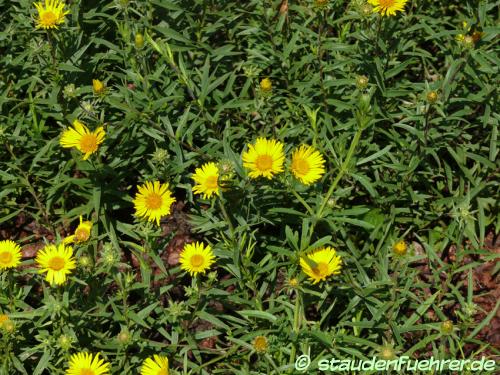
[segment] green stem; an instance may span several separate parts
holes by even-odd
[[[235,237],[235,232],[234,227],[230,218],[228,214],[223,201],[223,197],[221,196],[218,200],[221,210],[225,220],[228,225],[230,231],[231,237],[231,239],[234,245]]]
[[[330,198],[338,184],[342,178],[346,173],[348,171],[348,167],[350,163],[360,139],[362,132],[364,128],[360,125],[349,148],[348,153],[342,164],[338,173],[335,179],[331,185],[327,193],[324,198],[320,207],[316,215],[315,214],[316,220],[311,226],[311,231],[313,230],[316,223],[321,219],[326,206]]]
[[[297,336],[299,332],[301,320],[300,319],[301,305],[302,299],[301,301],[301,296],[299,291],[296,292],[296,297],[294,311],[293,327],[293,331]],[[290,361],[288,362],[293,363],[295,360],[297,349],[295,343],[294,344],[293,342],[292,347],[290,354]]]
[[[296,198],[306,209],[310,215],[314,215],[314,213],[312,209],[308,203],[291,187],[290,186],[290,191]]]

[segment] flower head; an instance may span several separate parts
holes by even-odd
[[[314,284],[326,279],[328,276],[339,274],[342,262],[340,257],[337,254],[334,248],[330,247],[317,249],[304,257],[301,257],[300,262],[302,269],[310,278]]]
[[[34,4],[38,12],[38,16],[36,20],[36,28],[41,28],[48,29],[55,28],[57,29],[60,24],[64,23],[64,16],[69,13],[69,10],[64,12],[65,2],[58,0],[45,0],[44,2],[40,1]]]
[[[10,319],[8,315],[4,314],[0,314],[0,328],[2,328],[6,322],[8,322]]]
[[[401,256],[406,254],[407,250],[407,245],[405,241],[401,240],[402,241],[399,241],[393,245],[393,250],[395,254]]]
[[[216,164],[212,162],[204,164],[201,168],[197,168],[194,175],[192,177],[196,184],[193,188],[193,192],[196,194],[202,194],[205,199],[209,198],[213,195],[219,195],[219,186],[218,182],[219,176],[219,170]]]
[[[378,12],[383,16],[391,16],[396,15],[396,11],[400,11],[404,12],[404,8],[408,0],[368,0],[368,2],[374,6],[374,12]]]
[[[82,216],[80,216],[80,223],[76,229],[73,235],[69,236],[63,240],[65,244],[76,242],[74,243],[80,243],[85,242],[90,238],[91,230],[93,225],[92,222],[88,221],[83,221]]]
[[[260,81],[260,88],[262,92],[267,93],[271,91],[272,91],[272,82],[269,78],[265,78]]]
[[[168,358],[163,356],[155,355],[154,354],[153,358],[147,358],[143,363],[141,370],[141,375],[169,375],[169,365]]]
[[[285,157],[283,150],[283,145],[281,142],[274,140],[268,140],[264,138],[258,138],[255,143],[255,145],[249,144],[248,146],[249,150],[243,153],[242,157],[243,161],[243,166],[250,170],[249,176],[252,178],[257,178],[261,176],[270,179],[276,174],[283,171],[283,165]]]
[[[253,347],[256,352],[260,353],[264,353],[267,351],[268,347],[268,341],[266,337],[264,336],[257,336],[253,341]]]
[[[101,81],[97,79],[93,79],[92,82],[93,90],[95,95],[101,95],[105,93],[106,89],[106,88],[105,84]]]
[[[61,285],[65,283],[68,275],[71,274],[72,270],[76,268],[75,258],[73,256],[73,251],[72,247],[66,247],[63,242],[56,247],[55,245],[48,245],[37,254],[36,261],[40,268],[39,273],[47,273],[46,280],[52,285]]]
[[[99,358],[99,354],[96,354],[94,358],[91,353],[80,352],[71,356],[69,364],[69,368],[66,372],[66,375],[106,375],[110,374],[109,370],[110,364]]]
[[[87,160],[90,155],[98,150],[99,145],[103,142],[105,134],[103,127],[98,127],[95,131],[91,132],[85,125],[78,120],[73,121],[73,127],[63,132],[60,141],[61,147],[68,148],[74,147],[84,154],[83,160]]]
[[[137,216],[142,217],[146,217],[149,221],[156,222],[159,226],[161,217],[169,215],[171,210],[171,206],[176,200],[172,197],[172,193],[169,189],[169,183],[162,184],[158,181],[150,182],[148,180],[145,184],[138,186],[138,192],[134,199],[134,204]]]
[[[325,161],[322,155],[312,147],[303,145],[292,153],[292,162],[291,169],[294,176],[304,184],[309,185],[320,179],[325,172],[324,165]]]
[[[21,260],[21,250],[20,246],[13,241],[9,240],[0,241],[0,270],[9,268],[13,268],[19,265]]]
[[[429,91],[426,95],[426,99],[428,103],[432,104],[436,103],[439,97],[437,92],[435,91]]]
[[[199,273],[205,273],[215,261],[215,257],[211,248],[208,244],[206,247],[203,243],[197,242],[195,243],[186,244],[180,254],[180,259],[181,269],[182,269],[188,272],[192,275],[195,275]]]

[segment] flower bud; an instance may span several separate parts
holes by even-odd
[[[362,16],[367,17],[373,14],[373,6],[372,6],[368,3],[364,3],[360,8],[360,10],[359,11]]]
[[[135,46],[138,50],[139,49],[143,48],[144,44],[144,38],[142,34],[141,33],[137,33],[136,35],[135,33]]]
[[[264,336],[256,336],[253,342],[253,347],[257,353],[264,353],[267,351],[268,347],[268,341],[266,337]]]
[[[379,352],[379,356],[382,360],[386,360],[387,361],[392,360],[396,358],[396,354],[394,348],[390,345],[384,345],[380,347]]]
[[[365,75],[361,75],[356,77],[356,87],[361,90],[365,89],[368,85],[369,79]]]
[[[475,42],[474,43],[474,39],[472,36],[466,35],[463,40],[463,44],[466,48],[470,48],[470,49],[474,48]]]
[[[426,99],[429,104],[433,104],[437,102],[438,98],[438,93],[435,91],[429,91],[426,96]]]
[[[67,351],[71,348],[72,344],[72,338],[64,334],[59,337],[58,342],[59,347],[65,351]]]
[[[397,255],[402,256],[406,254],[407,252],[407,246],[405,242],[406,241],[400,240],[402,241],[399,241],[393,245],[393,252]]]
[[[100,95],[104,94],[106,88],[104,83],[101,81],[97,79],[93,79],[92,82],[93,90],[95,95]]]
[[[128,331],[124,330],[118,334],[117,339],[120,344],[125,345],[129,343],[130,341],[130,334]]]
[[[269,78],[265,78],[261,80],[260,84],[260,88],[262,92],[267,93],[271,91],[272,89],[272,82]]]
[[[449,335],[453,332],[454,326],[452,321],[450,320],[446,320],[441,323],[441,333],[445,335]]]

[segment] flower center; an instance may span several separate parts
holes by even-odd
[[[379,0],[380,5],[378,5],[382,8],[388,8],[392,7],[395,3],[395,0]]]
[[[326,275],[328,272],[328,266],[327,264],[323,262],[319,262],[316,267],[312,268],[313,273],[320,277]]]
[[[48,263],[48,268],[49,268],[55,271],[58,271],[64,268],[65,264],[65,260],[61,257],[57,256],[55,256],[51,258]]]
[[[81,369],[80,371],[80,375],[95,375],[95,372],[93,370],[89,369]]]
[[[216,189],[218,186],[218,177],[216,176],[210,176],[206,178],[205,184],[208,189]]]
[[[159,209],[162,205],[162,198],[159,194],[155,193],[149,193],[149,194],[146,199],[146,205],[149,209],[154,210]]]
[[[157,375],[168,375],[168,373],[166,369],[160,369],[157,373]]]
[[[255,338],[254,344],[254,348],[258,351],[265,351],[267,348],[267,342],[266,338],[262,336],[259,336]]]
[[[90,233],[89,231],[83,228],[77,228],[75,231],[75,237],[78,241],[83,242],[89,239]]]
[[[93,134],[86,134],[81,137],[80,142],[80,147],[82,152],[85,153],[91,153],[96,151],[98,147],[97,142],[97,137]]]
[[[203,256],[198,254],[194,254],[191,258],[190,261],[192,266],[195,267],[200,267],[204,262],[204,258]]]
[[[0,264],[8,264],[12,261],[13,257],[11,253],[6,251],[1,253],[0,254]]]
[[[40,15],[41,22],[46,25],[48,26],[55,25],[57,20],[57,17],[55,13],[51,11],[46,11]]]
[[[300,158],[296,158],[298,159],[295,159],[292,166],[296,173],[300,175],[307,175],[310,170],[310,166],[307,160]]]
[[[255,164],[258,170],[262,171],[266,171],[272,169],[273,160],[271,156],[269,155],[259,155],[256,160]]]

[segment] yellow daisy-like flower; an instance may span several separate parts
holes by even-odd
[[[292,153],[292,161],[291,170],[295,177],[302,183],[306,185],[310,185],[320,179],[325,172],[325,168],[324,167],[325,161],[322,155],[312,147],[303,145]]]
[[[99,354],[95,355],[95,358],[91,353],[80,352],[71,356],[69,364],[69,368],[66,372],[66,375],[106,375],[110,374],[110,369],[109,371],[110,364],[99,358]]]
[[[40,2],[34,4],[38,12],[38,18],[34,21],[36,21],[36,28],[40,28],[47,29],[55,28],[57,29],[60,24],[64,23],[64,19],[65,15],[69,13],[69,10],[64,12],[65,2],[58,0],[45,0],[44,2],[40,1]]]
[[[20,246],[13,241],[9,240],[0,241],[0,270],[4,269],[17,267],[21,261],[21,250]]]
[[[383,16],[391,16],[396,15],[396,11],[400,11],[404,12],[404,8],[408,0],[368,0],[368,2],[374,6],[374,11],[379,13]]]
[[[78,120],[73,121],[73,128],[64,131],[61,137],[60,142],[61,146],[65,148],[70,148],[74,147],[84,154],[83,160],[87,160],[91,154],[96,152],[100,144],[103,143],[105,132],[103,127],[98,127],[95,131],[91,132],[85,125]]]
[[[180,254],[180,259],[181,269],[182,269],[190,273],[192,276],[197,274],[206,272],[215,261],[215,257],[211,248],[208,244],[206,247],[203,243],[197,242],[196,243],[186,244]]]
[[[219,170],[216,164],[212,162],[204,164],[201,168],[197,168],[194,175],[192,177],[196,184],[193,188],[193,192],[196,194],[202,194],[205,199],[209,198],[214,194],[219,195],[219,187],[218,183],[219,175]]]
[[[143,363],[141,370],[141,375],[169,375],[169,365],[168,358],[163,356],[155,355],[154,354],[153,358],[147,358]]]
[[[47,273],[46,278],[50,285],[61,285],[65,283],[68,275],[71,274],[71,271],[76,268],[76,263],[73,255],[73,251],[72,247],[66,247],[63,242],[56,247],[55,245],[47,245],[43,250],[39,251],[36,258],[36,262],[40,267],[39,273]]]
[[[302,269],[310,278],[314,284],[326,279],[328,276],[339,274],[342,263],[341,259],[337,254],[334,248],[330,247],[325,247],[313,251],[305,257],[301,257],[300,262]]]
[[[170,214],[171,206],[176,200],[172,197],[172,193],[169,189],[169,183],[162,184],[158,181],[151,182],[147,181],[144,185],[138,186],[138,192],[134,199],[134,204],[136,211],[136,215],[140,217],[147,217],[148,221],[156,222],[159,226],[161,217],[166,216]]]
[[[83,221],[82,216],[80,216],[80,223],[76,229],[73,235],[69,236],[62,241],[66,244],[73,243],[73,242],[78,243],[86,242],[90,237],[91,231],[93,225],[92,222],[88,221]]]
[[[268,140],[264,138],[258,138],[255,143],[255,145],[249,144],[248,146],[249,150],[243,153],[242,157],[243,161],[243,166],[250,170],[249,176],[252,178],[257,178],[261,176],[270,179],[277,173],[282,172],[285,156],[283,150],[283,145],[281,142],[274,140]]]

